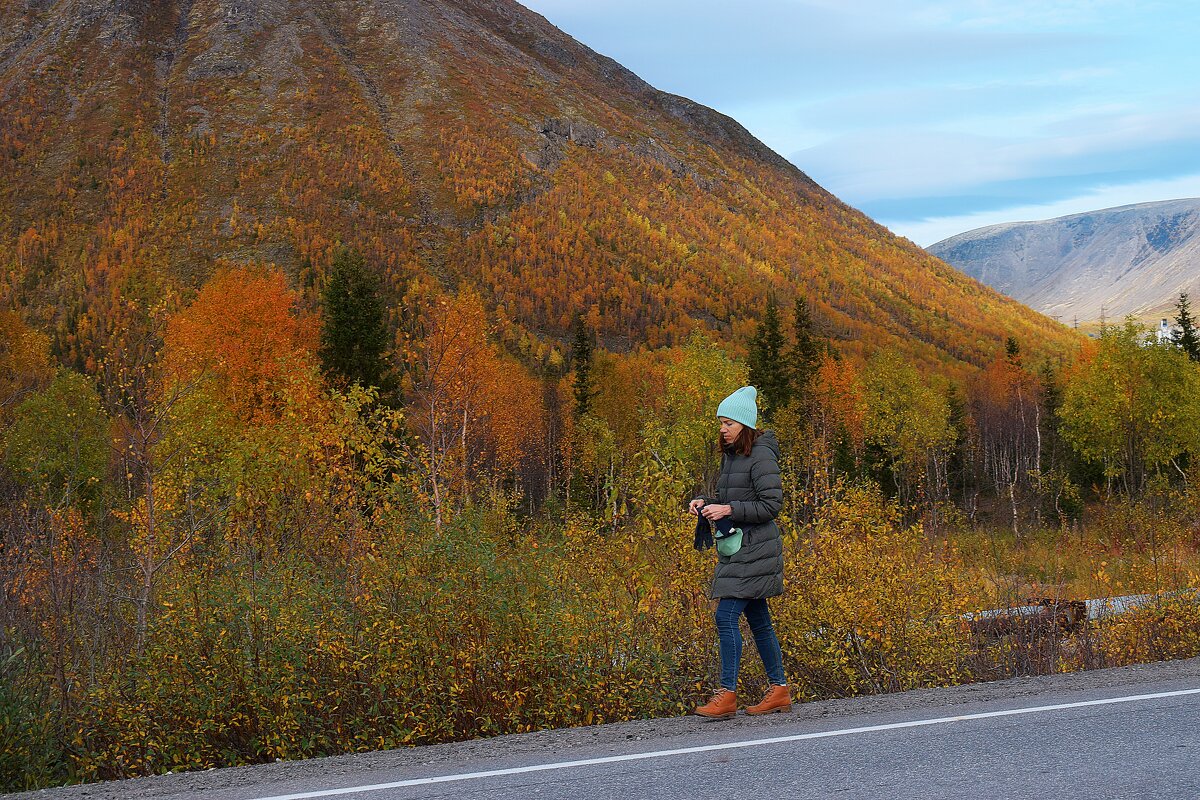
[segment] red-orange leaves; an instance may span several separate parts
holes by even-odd
[[[270,268],[240,267],[219,271],[202,289],[191,305],[170,320],[166,336],[166,376],[177,384],[191,384],[201,379],[212,380],[217,398],[227,403],[238,416],[246,420],[275,416],[277,394],[286,387],[295,390],[295,377],[314,364],[318,325],[315,318],[296,313],[296,294],[288,288],[283,274]]]

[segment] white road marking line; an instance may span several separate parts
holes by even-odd
[[[957,722],[1140,701],[1200,694],[1200,688],[1077,702],[953,716],[759,739],[674,749],[551,763],[467,773],[461,773],[375,784],[257,798],[252,800],[306,800],[399,788],[579,767],[667,757],[672,756],[750,747]]]

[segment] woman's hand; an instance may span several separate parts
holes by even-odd
[[[711,503],[704,506],[700,512],[707,520],[714,521],[729,516],[733,513],[730,505],[726,504],[715,504]]]
[[[704,498],[696,498],[690,501],[688,509],[688,513],[694,516],[698,516],[698,511],[706,502]]]

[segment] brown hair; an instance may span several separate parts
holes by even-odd
[[[718,443],[723,453],[734,454],[739,454],[745,456],[749,456],[755,442],[762,433],[757,429],[743,425],[742,429],[738,436],[730,445],[726,446],[718,433]]]

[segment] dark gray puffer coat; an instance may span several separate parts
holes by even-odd
[[[717,487],[717,502],[730,505],[732,509],[731,521],[743,530],[742,547],[731,556],[719,555],[710,592],[710,598],[767,598],[779,595],[783,592],[783,561],[781,536],[775,520],[782,506],[782,487],[778,462],[780,454],[778,441],[772,431],[763,431],[756,440],[749,456],[724,452]]]

